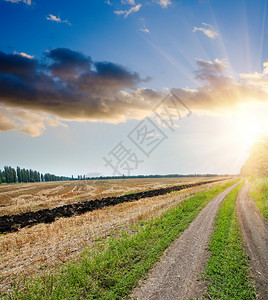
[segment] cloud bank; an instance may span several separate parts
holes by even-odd
[[[190,107],[191,111],[208,114],[223,114],[238,109],[241,105],[257,102],[268,104],[268,77],[264,69],[263,73],[245,74],[238,74],[233,77],[229,75],[228,68],[225,62],[217,59],[214,62],[201,60],[197,60],[196,78],[200,81],[201,85],[198,89],[177,88],[171,89]]]
[[[34,137],[40,136],[45,130],[47,126],[53,127],[60,126],[67,127],[66,125],[58,120],[54,117],[46,113],[42,112],[36,112],[29,110],[20,108],[8,107],[0,105],[0,131],[16,130],[20,132],[28,134]]]
[[[90,57],[78,52],[65,48],[55,48],[44,53],[45,59],[39,60],[25,53],[6,54],[0,51],[0,130],[5,131],[14,129],[35,136],[40,135],[47,126],[64,126],[63,121],[82,121],[118,123],[131,119],[141,119],[149,115],[154,107],[166,96],[160,91],[144,87],[149,78],[142,79],[136,72],[132,72],[120,65],[105,61],[95,62]],[[264,63],[264,69],[261,73],[229,75],[228,67],[224,61],[217,60],[211,61],[197,60],[196,78],[200,81],[200,85],[197,89],[179,88],[175,87],[171,90],[194,112],[209,114],[221,114],[237,108],[241,105],[257,101],[268,104],[268,74],[267,69],[268,63]]]
[[[128,118],[142,118],[147,113],[149,107],[145,100],[149,95],[146,89],[137,89],[138,85],[147,81],[148,79],[141,79],[137,73],[129,71],[122,66],[109,62],[93,62],[90,57],[66,48],[58,48],[45,52],[47,63],[42,63],[28,55],[18,53],[8,54],[0,52],[0,84],[1,130],[18,129],[18,124],[25,123],[22,119],[15,124],[14,120],[19,118],[18,113],[14,109],[28,110],[38,114],[45,113],[42,119],[51,125],[52,119],[48,121],[48,115],[55,116],[59,119],[74,121],[104,121],[114,123],[124,121]]]

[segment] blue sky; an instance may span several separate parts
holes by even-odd
[[[1,168],[5,165],[19,166],[62,175],[99,173],[112,176],[113,170],[109,165],[105,167],[104,157],[114,160],[113,164],[119,164],[112,150],[122,141],[128,152],[125,158],[130,158],[124,164],[120,160],[121,173],[141,174],[194,173],[238,173],[245,159],[250,145],[258,133],[267,133],[268,91],[267,80],[268,42],[267,5],[265,0],[212,1],[124,0],[62,1],[0,0],[0,110]],[[162,133],[167,137],[146,156],[127,136],[147,117],[151,117],[156,125],[154,133]],[[178,114],[171,128],[161,125],[152,111],[170,91],[186,105],[191,114]]]

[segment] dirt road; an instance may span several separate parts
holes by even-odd
[[[258,296],[258,299],[268,299],[268,222],[263,217],[256,206],[253,199],[249,196],[248,191],[249,187],[247,182],[239,192],[237,204],[238,216],[241,224],[243,236],[247,252],[250,258],[250,264],[251,268],[256,284]]]
[[[197,280],[197,275],[204,271],[204,263],[208,257],[208,253],[206,249],[208,245],[210,236],[213,231],[214,218],[218,210],[220,205],[226,196],[238,183],[212,199],[210,203],[203,209],[189,227],[165,252],[160,261],[149,274],[147,280],[137,288],[133,292],[132,298],[137,299],[166,299],[164,300],[173,299],[187,299],[199,297],[203,294],[205,287],[203,282]]]

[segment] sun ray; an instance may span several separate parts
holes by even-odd
[[[264,4],[262,20],[261,33],[260,39],[259,54],[259,70],[262,70],[262,61],[263,51],[264,35],[265,28],[266,14],[266,0],[264,0]]]

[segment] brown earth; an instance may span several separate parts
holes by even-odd
[[[201,298],[205,290],[205,285],[202,281],[198,281],[197,274],[204,272],[204,264],[208,256],[207,248],[209,240],[214,228],[214,218],[222,202],[230,191],[240,183],[237,183],[212,199],[208,205],[202,210],[191,224],[171,246],[167,249],[162,257],[149,274],[145,282],[141,282],[139,287],[135,289],[132,295],[132,299],[141,299],[168,300],[181,299],[181,300]]]
[[[240,191],[238,196],[237,207],[238,215],[240,222],[242,230],[243,237],[246,249],[250,259],[250,264],[252,273],[256,284],[257,292],[258,299],[268,300],[268,224],[267,220],[263,217],[258,209],[255,204],[255,200],[248,195],[249,189],[248,181]]]

